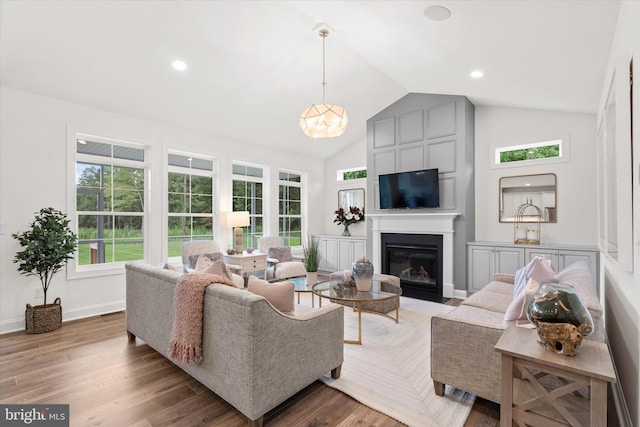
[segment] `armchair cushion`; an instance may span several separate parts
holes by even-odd
[[[282,246],[278,247],[270,247],[267,254],[268,258],[274,258],[278,260],[278,262],[283,262],[292,261],[293,259],[291,248],[286,246]]]
[[[293,314],[295,309],[295,299],[294,282],[286,282],[270,283],[265,280],[260,279],[253,275],[249,277],[248,284],[248,290],[253,293],[264,297],[278,310],[284,314]]]
[[[222,260],[225,258],[221,252],[216,252],[214,253],[197,254],[189,255],[188,258],[189,263],[188,266],[189,268],[194,270],[199,271],[203,270],[210,266],[214,261],[218,260]]]
[[[219,259],[214,261],[204,270],[201,272],[218,275],[226,278],[230,280],[233,280],[231,273],[228,270],[223,260]]]

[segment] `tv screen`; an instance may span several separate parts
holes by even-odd
[[[380,209],[403,208],[435,208],[439,207],[439,192],[438,169],[423,170],[390,174],[379,175]]]

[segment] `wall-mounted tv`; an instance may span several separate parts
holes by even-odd
[[[440,206],[439,193],[438,168],[423,170],[390,174],[379,175],[380,209],[406,208],[436,208]]]

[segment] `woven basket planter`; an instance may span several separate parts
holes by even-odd
[[[38,334],[52,331],[60,328],[62,323],[62,311],[60,298],[56,298],[53,304],[34,306],[27,304],[25,312],[26,332],[29,334]]]

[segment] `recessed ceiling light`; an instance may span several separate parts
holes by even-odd
[[[470,73],[470,77],[475,79],[479,79],[483,77],[484,76],[484,72],[481,70],[475,70]]]
[[[187,66],[185,62],[180,60],[176,60],[172,62],[172,64],[173,68],[179,71],[183,71],[187,69]]]
[[[451,15],[451,11],[445,7],[437,5],[433,5],[428,7],[424,9],[424,15],[428,18],[432,20],[441,21],[448,19]]]

